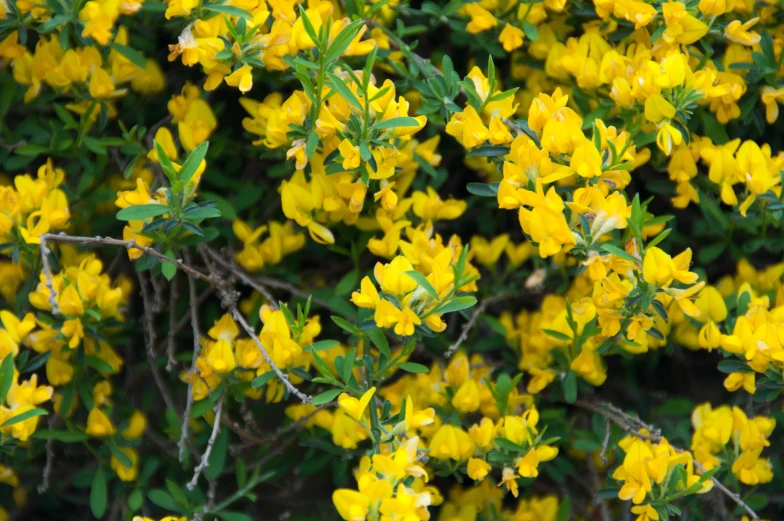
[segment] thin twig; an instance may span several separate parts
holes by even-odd
[[[278,309],[278,305],[276,300],[274,297],[264,285],[253,279],[242,270],[234,265],[233,261],[230,262],[225,260],[216,252],[210,248],[204,247],[201,249],[206,252],[215,262],[238,278],[242,282],[246,285],[257,291],[266,298],[270,306],[274,309]]]
[[[470,333],[475,326],[479,318],[484,312],[488,306],[496,302],[503,300],[512,296],[512,292],[503,292],[484,299],[476,308],[466,324],[464,325],[458,338],[448,349],[443,356],[446,358],[450,358],[467,339]]]
[[[155,249],[137,244],[134,239],[128,241],[107,237],[99,237],[71,236],[62,232],[58,234],[44,234],[40,236],[42,248],[42,256],[45,249],[48,250],[45,246],[46,241],[64,242],[78,244],[99,244],[116,246],[139,250],[145,254],[156,258],[162,262],[167,262],[175,265],[190,275],[200,279],[214,282],[208,275],[192,267],[185,264],[180,260],[174,260],[162,254]],[[51,275],[51,271],[48,268],[48,261],[44,261],[44,271]]]
[[[49,234],[44,234],[40,236],[40,250],[44,274],[47,287],[49,291],[49,295],[48,300],[52,308],[52,314],[61,314],[57,301],[56,295],[53,282],[53,277],[48,258],[49,253],[51,252],[46,243]]]
[[[148,291],[141,272],[137,272],[142,295],[143,303],[144,327],[146,351],[150,366],[150,371],[167,407],[171,409],[177,414],[175,403],[166,387],[159,370],[155,363],[154,340],[154,319],[150,303]]]
[[[229,306],[229,311],[233,317],[242,327],[253,340],[262,354],[265,360],[283,383],[290,393],[298,397],[304,403],[308,403],[312,402],[312,396],[300,392],[290,381],[287,375],[282,372],[272,360],[270,356],[251,327],[236,306],[236,303],[231,302]]]
[[[587,458],[587,464],[589,469],[594,490],[592,494],[594,506],[599,506],[602,517],[602,521],[611,521],[610,512],[606,501],[597,492],[602,488],[598,471],[590,454]]]
[[[44,469],[42,475],[42,482],[37,488],[39,495],[44,493],[50,488],[50,480],[52,472],[55,455],[54,452],[54,439],[49,438],[45,445],[46,459]],[[60,417],[59,415],[52,415],[48,422],[48,428],[51,430],[55,428],[57,421]]]
[[[607,459],[606,454],[609,445],[611,432],[611,423],[609,419],[605,417],[605,436],[602,444],[602,448],[600,454],[600,458],[603,464],[603,465],[607,465],[608,460]]]
[[[267,362],[291,393],[297,396],[305,403],[309,403],[313,398],[300,392],[290,382],[287,376],[274,364],[252,329],[237,308],[235,292],[231,289],[227,289],[224,282],[193,267],[189,264],[183,263],[181,259],[173,260],[152,248],[138,245],[133,239],[128,241],[105,237],[94,237],[70,236],[62,233],[56,234],[44,234],[40,237],[42,245],[42,256],[46,240],[79,244],[98,244],[118,246],[130,249],[136,249],[161,261],[171,263],[183,270],[186,274],[199,280],[204,280],[219,291],[223,304],[230,312],[236,321],[240,322],[259,348]],[[154,339],[152,329],[152,316],[149,309],[149,298],[145,297],[146,302],[145,309],[149,324],[148,347],[148,355],[154,355]],[[48,278],[48,283],[51,287],[51,271],[47,269],[48,265],[45,260],[44,270]],[[156,383],[160,381],[160,375],[155,366],[151,364]],[[50,301],[54,300],[52,286],[50,297]]]
[[[169,328],[166,353],[167,357],[167,361],[166,368],[167,372],[171,372],[176,365],[175,352],[175,326],[177,294],[177,277],[173,277],[171,281],[170,289],[169,310]]]
[[[207,446],[199,464],[194,470],[194,476],[186,487],[190,490],[194,490],[198,482],[198,479],[202,471],[207,468],[209,464],[208,461],[212,450],[220,430],[222,410],[225,395],[222,392],[214,410],[215,414],[212,430]]]
[[[663,438],[659,430],[647,425],[637,418],[631,416],[612,404],[605,402],[599,402],[595,403],[584,400],[577,400],[574,404],[603,416],[617,425],[630,435],[656,443],[661,442]],[[716,478],[711,475],[710,479],[719,490],[747,512],[753,521],[760,521],[759,516],[741,499],[739,495],[731,491]],[[692,457],[694,467],[703,474],[707,472],[704,466]],[[689,451],[670,445],[676,452],[684,453]],[[650,435],[637,430],[641,427],[650,432]]]
[[[195,370],[195,365],[200,353],[201,348],[198,315],[198,301],[196,295],[196,287],[194,278],[188,277],[190,308],[190,312],[194,341],[194,349],[191,364],[188,375],[188,386],[185,411],[184,411],[181,429],[181,436],[178,442],[179,456],[180,462],[183,462],[185,455],[185,441],[188,435],[188,429],[191,409],[193,404],[193,396],[192,392],[193,386],[192,378]],[[187,248],[184,252],[185,260],[190,264],[190,254]]]

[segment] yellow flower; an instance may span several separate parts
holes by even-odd
[[[734,20],[729,23],[725,29],[725,36],[732,41],[750,47],[758,44],[761,39],[760,35],[755,32],[748,30],[758,23],[759,19],[757,16],[744,23],[738,20]]]
[[[370,505],[370,498],[361,492],[349,489],[338,489],[333,493],[332,500],[341,517],[346,521],[365,521]]]
[[[92,436],[101,437],[112,436],[115,432],[115,428],[108,417],[98,407],[94,407],[89,413],[87,423],[86,433]]]
[[[129,467],[125,466],[113,453],[110,462],[111,468],[116,472],[121,481],[129,482],[135,480],[138,475],[138,456],[135,450],[129,447],[118,447],[119,451],[130,459],[133,464]]]
[[[469,33],[476,34],[495,27],[498,23],[495,17],[486,9],[482,7],[477,3],[467,3],[463,8],[471,19],[465,28]]]
[[[439,429],[433,436],[430,442],[430,455],[437,459],[450,459],[459,461],[463,461],[467,459],[474,453],[475,445],[473,441],[465,431],[460,428],[449,425],[443,425]]]
[[[376,390],[376,387],[372,387],[362,395],[360,400],[345,393],[341,393],[338,399],[339,407],[355,420],[358,421],[363,417],[364,412],[371,400]]]
[[[477,481],[482,481],[487,475],[492,468],[488,463],[480,459],[476,458],[470,458],[467,465],[467,473],[470,478]]]
[[[142,436],[146,428],[147,421],[145,415],[136,409],[133,413],[126,428],[121,433],[122,437],[129,439],[137,439]]]
[[[499,41],[507,52],[511,52],[523,45],[524,37],[524,32],[519,28],[507,23],[499,36]]]
[[[227,84],[234,87],[238,87],[240,91],[244,94],[250,91],[253,85],[252,66],[246,65],[239,68],[227,76],[226,76],[225,80]]]
[[[358,147],[354,146],[348,139],[343,139],[340,143],[338,149],[342,157],[343,157],[342,166],[345,170],[352,170],[358,168],[360,165],[361,160]]]
[[[647,98],[645,102],[645,116],[647,120],[653,123],[658,123],[665,119],[670,119],[674,117],[676,112],[675,108],[659,94],[657,94]]]

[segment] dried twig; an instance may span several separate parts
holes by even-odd
[[[195,280],[189,276],[188,280],[190,305],[190,312],[194,341],[194,349],[191,364],[188,375],[188,386],[185,411],[184,411],[181,429],[181,436],[178,442],[179,456],[180,463],[184,460],[185,452],[185,441],[188,435],[188,427],[193,400],[192,390],[193,386],[192,378],[194,373],[196,361],[199,356],[201,348],[198,315],[198,301],[196,295],[196,289]],[[186,248],[184,255],[189,265],[190,263],[190,254]]]
[[[224,260],[217,252],[205,246],[200,249],[207,253],[215,262],[235,276],[246,285],[257,291],[266,298],[270,305],[274,309],[278,309],[277,301],[274,297],[264,285],[256,281],[239,268],[232,262]]]
[[[603,464],[606,465],[608,460],[607,459],[606,454],[609,445],[611,432],[611,423],[609,419],[605,417],[605,436],[603,441],[601,450],[600,454],[600,458]]]
[[[656,443],[661,442],[663,438],[660,431],[634,417],[629,415],[617,407],[607,402],[591,402],[584,400],[576,400],[576,405],[601,415],[616,424],[629,434],[638,438]],[[716,478],[712,476],[710,479],[715,487],[739,506],[744,509],[751,519],[755,521],[760,521],[759,516],[741,499],[739,495],[731,491]],[[707,472],[704,466],[693,458],[694,467],[703,474]],[[670,445],[676,451],[681,453],[689,451]],[[647,430],[650,434],[642,433],[640,429]]]
[[[175,325],[177,293],[177,279],[175,276],[171,281],[170,289],[169,310],[169,329],[167,341],[167,347],[166,351],[167,357],[167,361],[166,368],[167,372],[171,372],[176,365],[175,352]]]
[[[212,450],[220,430],[223,403],[225,395],[222,392],[214,409],[215,415],[212,431],[206,448],[198,466],[194,470],[194,476],[187,486],[189,490],[193,490],[198,483],[198,479],[202,471],[207,468],[209,464],[208,461]]]
[[[177,414],[176,405],[167,388],[158,368],[155,364],[155,359],[154,344],[155,340],[154,333],[154,320],[148,291],[142,273],[137,272],[143,301],[144,328],[146,352],[149,362],[151,372],[156,385],[164,400],[166,406]]]
[[[272,360],[270,356],[253,330],[244,317],[239,311],[234,302],[230,300],[228,308],[233,317],[242,327],[253,340],[262,354],[265,360],[276,374],[290,393],[296,396],[304,403],[308,403],[312,402],[312,396],[304,394],[295,387],[289,380],[288,376],[282,372]]]
[[[288,379],[273,362],[247,322],[236,307],[236,300],[233,296],[233,290],[227,289],[224,282],[195,268],[179,259],[173,260],[152,248],[139,245],[132,239],[128,241],[106,237],[88,237],[67,235],[62,232],[58,234],[44,234],[40,237],[43,263],[47,284],[50,288],[50,303],[53,303],[53,312],[58,313],[52,280],[51,271],[48,267],[48,260],[45,260],[46,240],[79,244],[100,244],[124,247],[128,249],[136,249],[163,262],[172,263],[191,277],[204,280],[219,291],[225,307],[229,308],[232,315],[252,337],[267,361],[284,384],[292,393],[302,399],[305,404],[313,398],[298,391]],[[152,328],[148,327],[149,332],[148,347],[148,355],[154,355],[154,338],[152,334]],[[152,366],[153,374],[156,379],[156,384],[160,379],[160,375],[157,371],[157,367]],[[149,306],[150,299],[146,297],[145,311]],[[150,310],[148,322],[152,326],[152,316]]]
[[[448,349],[443,356],[446,358],[450,358],[467,339],[470,333],[475,326],[479,318],[484,312],[488,306],[494,303],[510,298],[513,294],[512,292],[502,292],[484,299],[477,306],[466,324],[464,325],[458,338]]]

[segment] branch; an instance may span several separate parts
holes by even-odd
[[[219,287],[219,284],[208,275],[194,268],[183,263],[181,259],[175,260],[170,258],[150,247],[142,246],[136,243],[134,239],[128,241],[106,237],[95,236],[97,237],[71,236],[62,232],[58,234],[52,234],[48,233],[40,236],[42,257],[45,272],[48,272],[48,277],[51,279],[51,272],[48,266],[48,262],[45,258],[44,251],[49,251],[46,245],[46,241],[64,242],[75,244],[98,244],[123,247],[127,249],[136,249],[163,262],[167,262],[173,264],[191,276],[208,281],[214,286]],[[49,280],[47,285],[50,285],[52,280]],[[50,294],[50,302],[53,297]],[[54,288],[50,287],[50,291]]]
[[[48,268],[48,262],[45,258],[46,240],[79,244],[99,244],[124,247],[128,249],[136,249],[161,261],[173,264],[184,271],[190,277],[207,282],[218,290],[222,300],[222,305],[228,309],[236,321],[238,321],[252,338],[268,363],[290,392],[299,398],[305,403],[309,403],[313,397],[304,394],[297,390],[290,382],[287,377],[273,362],[248,323],[236,307],[236,300],[233,289],[227,289],[224,282],[191,266],[190,264],[183,263],[181,259],[173,260],[150,247],[140,246],[132,239],[128,241],[105,237],[93,237],[71,236],[62,233],[56,234],[41,234],[42,255],[47,282],[50,287],[50,301],[56,305],[51,277],[51,272]],[[154,355],[154,340],[152,328],[152,316],[148,309],[149,300],[146,294],[146,289],[142,283],[145,302],[145,312],[148,324],[148,356]],[[161,378],[156,368],[150,363],[157,384]],[[172,400],[169,396],[167,404]]]
[[[234,265],[233,261],[226,261],[216,252],[210,248],[203,246],[201,249],[209,255],[215,262],[235,276],[246,285],[257,291],[266,298],[270,305],[274,309],[278,309],[277,301],[264,285],[254,280],[240,269]]]
[[[467,339],[470,333],[475,326],[478,319],[486,309],[490,305],[496,302],[504,300],[512,296],[513,292],[503,292],[484,299],[476,308],[466,324],[464,325],[458,338],[448,349],[444,355],[445,358],[449,359]]]
[[[171,372],[176,365],[175,352],[175,336],[176,332],[175,327],[176,310],[177,292],[177,278],[175,277],[171,279],[169,306],[169,328],[166,353],[167,355],[167,361],[166,368],[167,372]]]
[[[308,403],[312,402],[312,396],[300,392],[289,380],[288,376],[282,372],[272,360],[256,334],[243,316],[236,307],[236,303],[230,301],[228,308],[233,317],[242,327],[253,340],[262,354],[265,360],[283,383],[290,393],[298,397],[304,403]]]
[[[615,406],[606,402],[599,402],[595,403],[582,400],[577,400],[574,405],[594,412],[603,416],[617,425],[629,434],[638,438],[656,443],[661,442],[663,438],[659,430],[647,425],[637,418],[631,416]],[[711,475],[710,479],[718,489],[743,509],[755,521],[760,521],[759,516],[741,499],[739,495],[731,491],[716,478]],[[708,471],[696,459],[692,458],[694,467],[704,474]],[[680,453],[689,452],[669,444],[675,451]],[[645,429],[652,434],[645,434],[638,429]]]
[[[199,464],[194,470],[194,476],[187,486],[188,489],[192,491],[198,483],[198,479],[202,471],[208,467],[208,460],[220,430],[222,410],[225,394],[222,392],[214,410],[215,414],[212,431],[206,448]]]
[[[185,455],[185,440],[187,439],[190,414],[193,403],[193,397],[192,393],[193,385],[192,379],[195,369],[195,365],[201,350],[198,316],[198,299],[196,295],[196,290],[195,279],[188,277],[190,309],[190,314],[194,340],[194,348],[191,365],[188,375],[188,386],[185,410],[183,416],[180,441],[178,441],[179,457],[180,462],[183,462]],[[190,265],[190,254],[186,248],[184,255]]]
[[[177,411],[174,401],[168,391],[163,380],[159,370],[155,363],[154,340],[154,319],[151,308],[146,286],[141,272],[137,272],[143,300],[144,327],[146,352],[149,362],[151,372],[154,380],[162,396],[167,407],[176,413]]]

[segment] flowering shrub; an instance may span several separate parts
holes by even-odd
[[[778,104],[784,104],[784,11],[774,1],[714,0],[375,1],[290,0],[0,0],[0,519],[106,519],[112,521],[249,521],[254,519],[376,521],[756,520],[784,518],[781,422],[784,384],[784,139]]]

